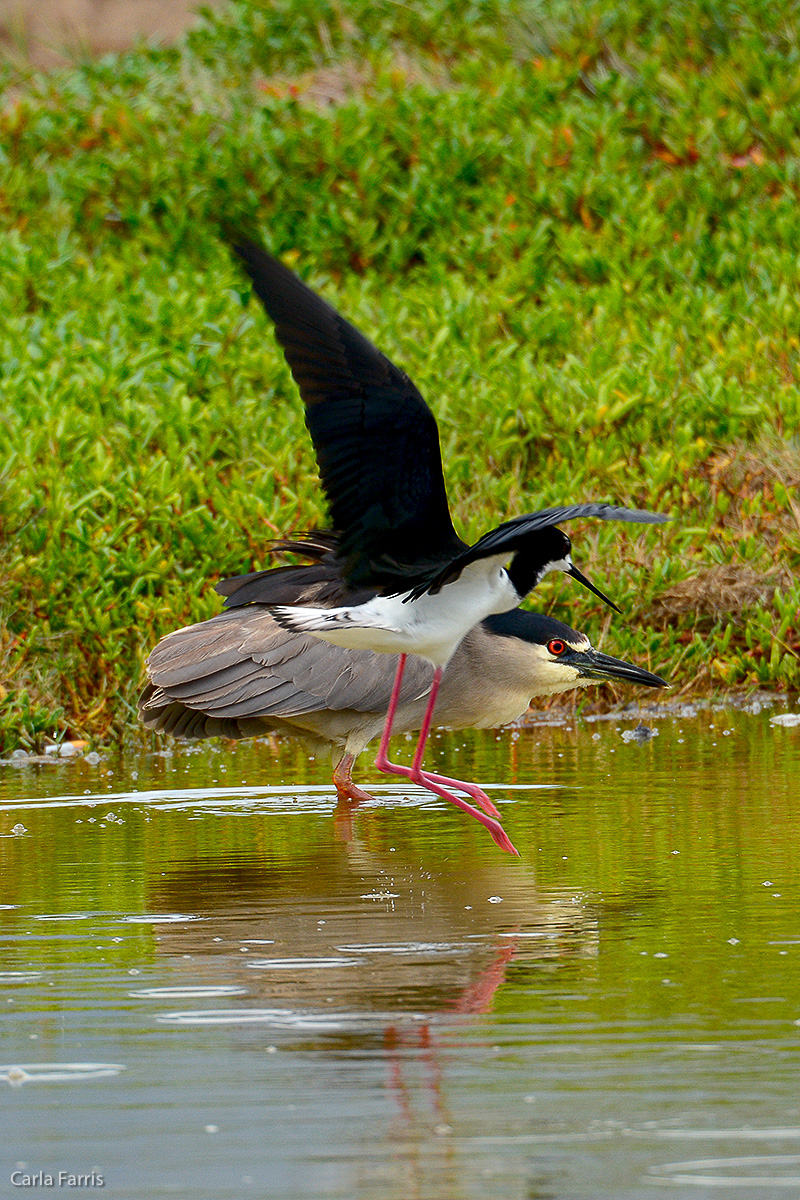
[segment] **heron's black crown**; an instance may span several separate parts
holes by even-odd
[[[519,609],[489,616],[482,623],[493,635],[518,639],[530,643],[545,646],[551,640],[555,638],[561,639],[573,646],[587,643],[586,637],[557,619],[548,616]]]

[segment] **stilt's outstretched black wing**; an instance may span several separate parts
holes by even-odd
[[[437,422],[412,381],[326,302],[309,289],[293,272],[248,239],[227,235],[232,248],[243,265],[270,319],[305,405],[306,424],[311,435],[333,527],[339,532],[343,573],[350,586],[386,586],[401,590],[413,579],[444,565],[466,547],[453,528],[444,485]]]
[[[253,604],[306,604],[314,606],[356,605],[366,602],[376,594],[375,588],[351,589],[342,576],[339,539],[335,532],[314,530],[274,541],[269,548],[272,553],[292,553],[310,561],[300,565],[274,567],[224,579],[215,585],[215,591],[225,597],[224,608],[231,609]]]
[[[538,558],[540,538],[544,531],[578,518],[589,518],[651,524],[662,524],[672,519],[663,514],[597,503],[586,503],[549,508],[517,517],[505,522],[482,537],[471,547],[454,557],[448,565],[432,575],[427,582],[416,584],[409,599],[417,598],[426,592],[436,593],[446,584],[458,578],[467,565],[480,559],[507,553],[509,558],[515,555],[529,555]],[[548,561],[545,555],[542,561]]]

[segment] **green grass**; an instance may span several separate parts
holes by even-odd
[[[470,539],[506,516],[570,499],[607,499],[670,511],[676,522],[657,532],[585,525],[574,530],[577,556],[626,611],[610,624],[599,605],[564,582],[544,586],[536,602],[688,690],[800,687],[800,480],[797,283],[800,236],[800,20],[793,5],[747,4],[442,0],[407,4],[237,1],[207,17],[178,48],[133,50],[47,76],[7,63],[0,121],[0,557],[0,738],[5,749],[65,732],[107,738],[132,729],[144,655],[159,635],[218,610],[213,581],[264,564],[270,537],[325,520],[300,403],[265,320],[216,236],[219,218],[245,221],[412,375],[438,415],[456,524]],[[334,102],[314,104],[322,87]]]

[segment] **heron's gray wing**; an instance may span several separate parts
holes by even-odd
[[[388,706],[397,660],[392,656],[340,649],[318,639],[290,633],[276,624],[268,610],[254,606],[230,610],[199,624],[180,629],[166,636],[153,650],[147,661],[149,684],[140,700],[140,717],[150,727],[165,728],[158,716],[175,704],[215,719],[237,721],[255,718],[279,718],[324,711],[384,712]],[[426,662],[415,658],[408,661],[401,699],[409,700],[428,694],[432,673]],[[178,720],[173,710],[169,720]],[[183,736],[198,736],[186,731]],[[189,730],[191,718],[185,718]]]
[[[196,709],[189,708],[181,702],[172,700],[160,689],[149,683],[143,689],[139,702],[139,715],[145,725],[149,728],[178,737],[193,739],[218,737],[236,739],[262,735],[268,731],[282,731],[280,719],[273,723],[256,718],[227,718],[215,717]],[[292,732],[291,727],[287,725],[288,732]]]

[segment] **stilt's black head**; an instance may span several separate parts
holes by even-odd
[[[553,526],[527,534],[523,543],[517,551],[507,569],[514,588],[523,599],[550,570],[561,570],[573,577],[616,611],[620,611],[614,602],[591,583],[572,563],[570,538],[559,528]]]

